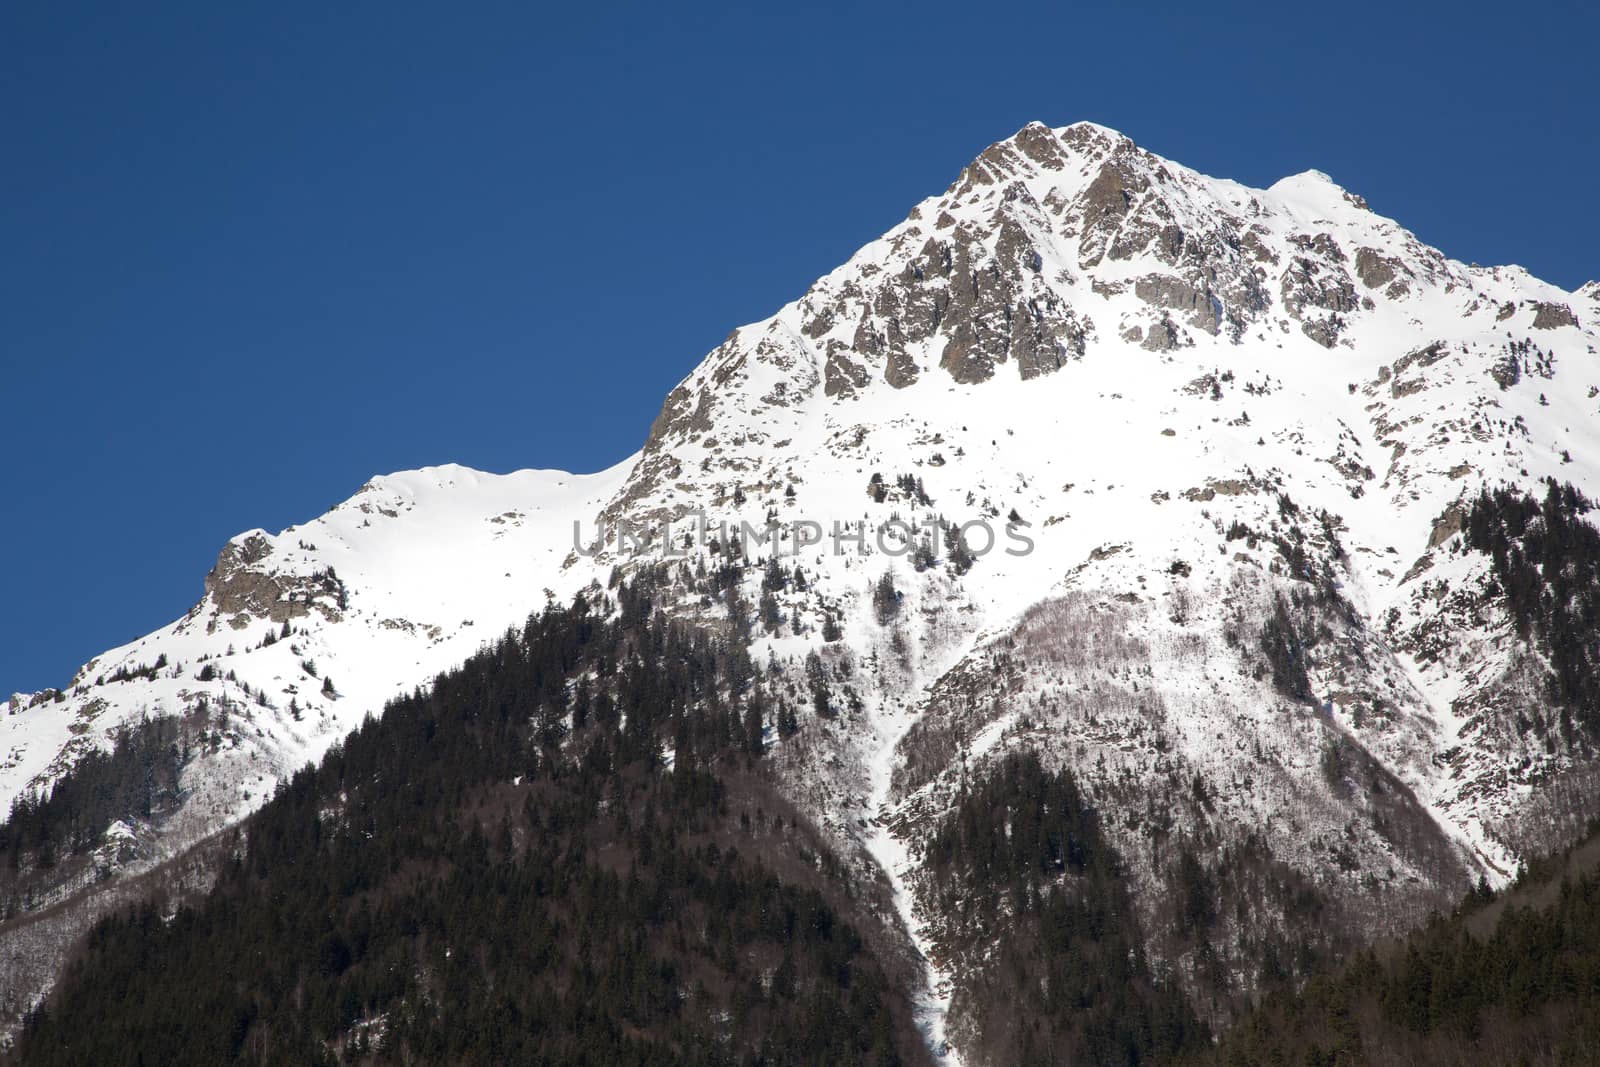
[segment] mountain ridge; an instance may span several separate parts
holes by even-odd
[[[932,905],[918,838],[949,806],[967,772],[1023,747],[1074,771],[1129,864],[1134,909],[1153,930],[1168,901],[1168,868],[1176,851],[1204,851],[1210,877],[1245,882],[1278,864],[1307,880],[1339,916],[1328,950],[1407,926],[1481,877],[1503,883],[1530,844],[1518,822],[1593,764],[1587,741],[1522,728],[1549,656],[1518,635],[1493,598],[1490,561],[1464,546],[1463,511],[1479,486],[1539,487],[1553,478],[1600,497],[1598,282],[1569,294],[1516,268],[1476,268],[1445,257],[1316,170],[1256,190],[1189,170],[1102,126],[1030,124],[982,152],[950,184],[773,315],[735,330],[668,394],[639,454],[596,476],[537,471],[491,477],[451,465],[379,478],[312,524],[231,539],[194,612],[161,632],[93,659],[63,698],[13,698],[2,778],[11,796],[44,783],[117,725],[225,699],[241,724],[187,773],[187,800],[161,826],[151,858],[241,817],[287,772],[538,605],[621,572],[690,567],[661,551],[575,550],[573,536],[631,524],[646,530],[701,514],[775,535],[732,551],[728,538],[692,546],[702,564],[740,566],[739,596],[723,604],[682,588],[669,610],[720,632],[740,628],[738,601],[761,606],[751,656],[825,709],[768,756],[777,782],[859,866],[888,878],[907,934],[932,966],[921,1018],[932,1045],[973,1043],[969,1020],[946,1028],[968,958]],[[1243,978],[1212,988],[1182,937],[1146,946],[1221,1024],[1253,990],[1254,948],[1231,961]],[[962,560],[930,543],[933,519],[1026,534],[1034,550]],[[766,583],[764,563],[805,568],[806,585]],[[1269,908],[1251,922],[1292,936],[1292,916]],[[213,660],[238,677],[197,685],[193,673]]]

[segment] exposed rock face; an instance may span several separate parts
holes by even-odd
[[[942,325],[946,340],[938,362],[956,382],[968,384],[985,381],[994,374],[996,366],[1005,360],[1009,348],[1012,277],[1003,270],[998,258],[985,257],[969,232],[958,231],[958,239],[948,285],[949,303]]]
[[[1168,275],[1145,275],[1135,282],[1134,292],[1138,298],[1157,308],[1178,310],[1184,314],[1189,325],[1212,334],[1218,333],[1221,326],[1221,301],[1206,286],[1193,284],[1182,279]]]
[[[1540,302],[1535,305],[1536,313],[1532,324],[1535,329],[1555,329],[1565,326],[1578,326],[1578,320],[1569,307],[1564,304]]]
[[[1355,273],[1367,289],[1382,289],[1389,299],[1398,300],[1411,291],[1410,272],[1402,260],[1397,257],[1383,254],[1377,250],[1363,247],[1357,250],[1355,258]]]
[[[1133,212],[1137,198],[1149,189],[1149,181],[1122,155],[1108,160],[1102,164],[1095,178],[1084,191],[1076,209],[1080,242],[1079,266],[1086,271],[1098,265],[1107,254],[1119,259],[1130,258],[1140,235],[1149,238],[1148,230],[1140,230],[1126,236],[1123,232],[1124,223]]]
[[[841,343],[829,343],[825,368],[825,394],[831,396],[851,392],[865,386],[870,378],[866,367],[853,356],[851,350]]]
[[[263,535],[250,535],[241,540],[232,541],[221,552],[217,563],[205,578],[205,591],[217,614],[227,619],[234,628],[243,628],[252,620],[266,619],[278,623],[303,617],[315,610],[325,619],[336,622],[342,617],[344,594],[341,584],[332,572],[297,578],[263,572],[258,566],[270,557],[273,548]]]
[[[1153,352],[1166,352],[1181,347],[1186,343],[1186,339],[1178,326],[1168,317],[1164,315],[1158,322],[1152,324],[1141,345],[1145,350]]]
[[[1041,296],[1027,301],[1016,309],[1012,319],[1011,349],[1015,356],[1021,377],[1025,380],[1058,371],[1069,362],[1083,357],[1089,335],[1089,326],[1078,321],[1077,314],[1069,307],[1065,307],[1054,293],[1047,292]]]
[[[1459,504],[1451,504],[1440,516],[1434,525],[1429,537],[1428,545],[1429,549],[1436,548],[1461,531],[1466,516],[1464,510]]]
[[[1346,326],[1344,316],[1357,310],[1357,301],[1353,282],[1343,266],[1346,257],[1332,237],[1324,232],[1312,236],[1298,235],[1291,240],[1301,254],[1294,256],[1282,279],[1280,291],[1285,310],[1300,322],[1302,333],[1324,347],[1333,348]],[[1317,308],[1329,314],[1316,315]]]

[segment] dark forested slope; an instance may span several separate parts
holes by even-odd
[[[1338,970],[1312,979],[1301,993],[1270,996],[1258,1012],[1228,1032],[1204,1062],[1240,1067],[1259,1065],[1600,1064],[1600,836],[1593,837],[1568,853],[1530,866],[1515,885],[1499,895],[1480,888],[1450,916],[1437,918],[1406,940],[1362,952]]]
[[[317,767],[297,774],[246,826],[214,890],[199,905],[168,912],[159,900],[97,927],[55,996],[29,1019],[14,1058],[27,1064],[410,1063],[898,1063],[922,1058],[887,941],[817,838],[763,786],[758,757],[764,718],[756,673],[738,648],[652,612],[645,582],[620,591],[620,612],[608,613],[583,603],[550,611],[357,731]]]
[[[1209,1037],[1174,984],[1157,980],[1147,962],[1119,856],[1101,832],[1097,813],[1085,802],[1068,770],[1047,771],[1034,753],[1011,753],[964,789],[929,845],[925,866],[942,920],[942,949],[959,962],[952,1005],[955,1026],[970,1033],[962,1048],[971,1064],[1064,1064],[1131,1065],[1164,1061],[1181,1050],[1205,1047]]]

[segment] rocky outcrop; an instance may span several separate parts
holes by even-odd
[[[1198,284],[1170,275],[1151,274],[1137,279],[1134,286],[1135,296],[1154,307],[1182,312],[1189,326],[1213,334],[1219,333],[1222,323],[1222,302],[1204,283]]]
[[[1466,516],[1464,509],[1458,503],[1449,505],[1435,522],[1429,536],[1428,548],[1433,549],[1443,544],[1463,528]]]
[[[1041,296],[1027,299],[1019,303],[1012,313],[1012,332],[1010,343],[1021,377],[1025,380],[1054,372],[1070,361],[1083,358],[1091,324],[1079,321],[1075,313],[1052,293],[1047,292]]]
[[[938,362],[956,382],[970,384],[987,380],[1008,356],[1010,333],[1009,313],[1012,306],[1012,279],[1002,268],[998,258],[986,259],[974,233],[962,230],[948,289],[949,304],[940,328],[946,339]]]
[[[213,606],[215,615],[226,618],[236,627],[249,621],[265,619],[278,623],[305,616],[314,610],[329,621],[339,621],[346,605],[343,586],[331,570],[311,575],[286,575],[273,573],[261,567],[273,554],[271,542],[263,534],[254,534],[229,542],[220,554],[217,563],[205,578],[205,593]]]
[[[1545,302],[1534,303],[1536,313],[1532,324],[1533,328],[1546,330],[1578,325],[1578,321],[1568,305]]]
[[[1336,344],[1346,325],[1343,317],[1358,307],[1353,281],[1343,268],[1344,254],[1327,234],[1319,234],[1315,237],[1295,242],[1307,253],[1293,258],[1281,278],[1280,290],[1283,306],[1290,316],[1300,321],[1302,332],[1321,346],[1331,348]],[[1317,309],[1328,313],[1318,316]]]
[[[1079,266],[1086,270],[1098,265],[1112,249],[1137,198],[1149,188],[1148,180],[1131,166],[1125,155],[1107,160],[1079,199],[1076,213],[1079,220]],[[1127,258],[1127,244],[1117,247],[1122,254],[1117,258]]]
[[[1357,250],[1354,263],[1356,276],[1366,288],[1376,290],[1381,288],[1390,299],[1399,299],[1411,290],[1407,278],[1411,273],[1399,258],[1384,254],[1377,250],[1364,247]]]
[[[1184,346],[1190,342],[1179,327],[1168,315],[1164,314],[1160,320],[1151,325],[1140,346],[1150,352],[1167,352]]]
[[[646,443],[647,452],[658,447],[670,438],[682,439],[708,432],[711,427],[711,410],[713,405],[711,394],[704,392],[696,393],[685,385],[679,385],[670,392],[650,429]]]
[[[852,353],[849,347],[838,341],[829,342],[824,374],[825,378],[824,393],[829,396],[847,394],[865,386],[871,379],[866,368]]]

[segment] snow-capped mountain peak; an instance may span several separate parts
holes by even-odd
[[[142,640],[94,658],[66,690],[12,700],[0,779],[10,796],[46,784],[124,722],[232,708],[190,770],[178,841],[238,819],[283,772],[320,752],[394,693],[420,684],[554,597],[646,567],[672,583],[663,606],[721,632],[737,632],[738,597],[715,599],[696,584],[695,563],[744,561],[736,592],[761,607],[752,658],[843,714],[816,717],[770,757],[781,786],[860,861],[886,870],[917,942],[938,964],[946,932],[919,893],[918,837],[979,765],[1019,746],[1073,769],[1126,857],[1140,908],[1159,908],[1164,841],[1204,840],[1216,855],[1266,855],[1322,894],[1341,921],[1397,929],[1479,877],[1507,878],[1556,788],[1589,765],[1582,745],[1532,740],[1520,724],[1543,667],[1493,599],[1487,562],[1463,547],[1463,507],[1486,485],[1540,492],[1551,479],[1600,498],[1600,282],[1569,294],[1520,270],[1457,263],[1313,169],[1258,189],[1191,171],[1098,124],[1030,125],[981,152],[950,184],[773,315],[736,329],[669,393],[639,455],[595,476],[533,470],[498,477],[450,465],[377,478],[323,517],[275,535],[253,530],[229,541],[192,613]],[[924,1008],[929,1032],[942,1032],[948,972],[936,967]],[[763,584],[763,562],[803,569],[805,583]],[[719,531],[670,554],[690,532],[695,519]],[[979,540],[963,555],[948,539],[953,524]],[[626,543],[608,535],[627,525],[659,536]]]

